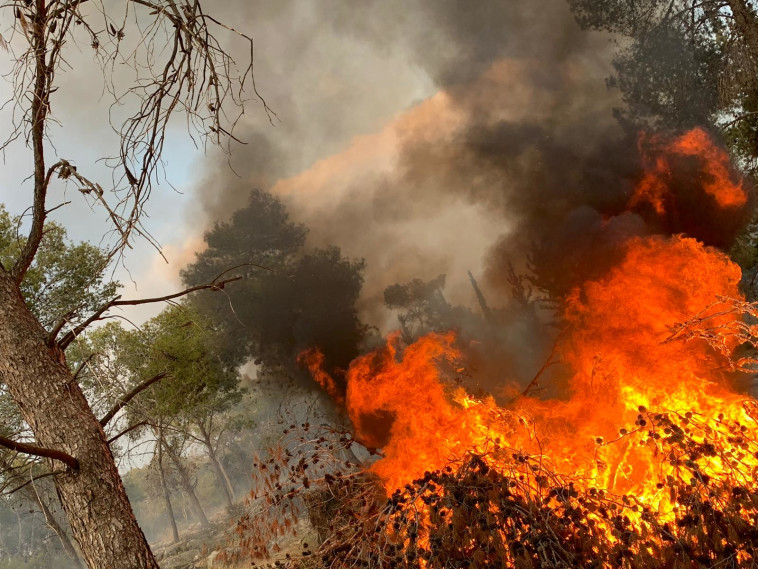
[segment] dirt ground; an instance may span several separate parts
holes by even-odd
[[[220,514],[212,519],[212,527],[207,530],[197,528],[186,531],[178,544],[154,544],[153,549],[162,569],[238,569],[255,567],[259,569],[278,568],[287,562],[301,557],[306,542],[311,550],[316,548],[318,541],[317,535],[307,520],[301,520],[295,529],[296,535],[282,539],[278,543],[280,550],[269,558],[226,565],[217,559],[220,552],[229,547],[228,537],[236,518],[225,514]]]

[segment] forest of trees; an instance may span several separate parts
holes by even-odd
[[[0,7],[13,32],[11,85],[17,110],[6,129],[30,156],[28,208],[22,215],[0,206],[0,569],[19,559],[45,566],[65,562],[74,567],[126,569],[159,567],[148,541],[180,541],[187,526],[209,527],[214,509],[231,514],[249,490],[248,470],[263,436],[256,421],[265,389],[293,398],[289,389],[318,395],[297,356],[316,347],[324,354],[324,369],[341,385],[351,360],[378,343],[378,332],[361,319],[359,305],[366,266],[364,259],[349,258],[336,246],[310,247],[307,227],[291,217],[282,201],[263,189],[250,187],[246,204],[204,233],[205,248],[180,272],[185,289],[159,298],[125,300],[112,271],[134,239],[154,242],[141,220],[150,210],[150,194],[162,174],[162,155],[169,127],[178,116],[190,124],[190,135],[221,147],[236,139],[232,131],[246,99],[256,96],[251,60],[237,66],[222,42],[230,36],[252,46],[251,38],[211,16],[212,2],[163,0],[120,0],[95,8],[85,0],[11,0]],[[702,126],[724,142],[741,174],[753,185],[758,174],[758,6],[750,0],[567,0],[581,28],[613,33],[617,46],[609,88],[620,90],[623,102],[615,115],[624,130],[633,134],[643,127],[667,133]],[[491,307],[472,274],[472,306],[453,306],[445,297],[445,276],[396,283],[384,290],[384,309],[395,312],[406,344],[428,332],[454,329],[479,346],[470,356],[480,370],[476,389],[489,390],[503,366],[515,366],[523,346],[507,349],[516,322],[522,331],[545,317],[567,291],[548,276],[536,249],[526,256],[537,261],[523,274],[509,268],[510,304]],[[107,163],[112,171],[112,186],[97,181],[55,144],[51,106],[69,68],[66,55],[73,44],[91,49],[114,101],[130,110],[115,127],[119,141]],[[71,241],[68,228],[52,219],[51,189],[65,183],[76,189],[73,196],[110,221],[109,234],[99,245]],[[743,267],[743,290],[749,301],[758,298],[758,223],[752,211],[727,251]],[[111,317],[114,308],[163,302],[160,314],[139,325]],[[125,88],[112,78],[116,66],[132,70]],[[532,348],[536,355],[550,355],[551,336]],[[112,4],[138,15],[123,20]],[[259,98],[262,114],[273,111]],[[496,362],[482,355],[496,349]]]

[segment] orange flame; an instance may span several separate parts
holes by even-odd
[[[463,416],[460,409],[452,404],[440,379],[438,365],[440,361],[452,362],[461,356],[453,346],[454,334],[425,336],[404,350],[401,358],[398,351],[399,334],[391,335],[384,349],[355,359],[348,371],[347,410],[360,440],[373,441],[375,446],[382,446],[385,457],[376,463],[374,469],[387,483],[388,488],[397,487],[423,475],[425,471],[443,468],[455,454],[465,452],[474,442],[469,428],[462,423]],[[375,432],[383,426],[376,423],[382,419],[390,423],[387,443],[382,445]]]
[[[663,517],[673,504],[658,484],[662,477],[682,474],[676,464],[662,466],[655,445],[633,445],[630,433],[618,427],[633,424],[638,432],[646,431],[640,410],[655,409],[691,417],[712,434],[727,439],[733,421],[750,427],[752,434],[758,434],[758,427],[744,404],[745,397],[731,391],[721,355],[702,340],[683,342],[667,341],[672,327],[721,295],[737,295],[738,268],[722,254],[687,238],[655,238],[632,240],[624,260],[603,279],[590,282],[574,292],[566,314],[570,329],[564,348],[565,358],[573,369],[572,394],[568,401],[545,401],[524,397],[511,410],[498,407],[492,399],[472,399],[460,388],[448,388],[442,368],[463,358],[452,334],[428,335],[400,352],[398,335],[391,336],[386,347],[354,360],[348,372],[347,408],[358,438],[384,448],[384,457],[372,466],[390,492],[433,471],[465,458],[468,452],[483,453],[491,466],[505,469],[514,451],[544,458],[555,472],[584,479],[587,485],[618,493],[634,493],[640,501],[653,505]],[[699,470],[711,477],[721,476],[730,468],[720,457],[703,457]],[[737,317],[731,314],[703,314],[715,328]],[[385,442],[376,439],[376,423],[382,416],[389,424]],[[756,468],[758,459],[750,456],[743,459]]]
[[[643,134],[640,138],[640,151],[646,166],[645,171],[629,203],[630,208],[646,202],[650,204],[658,215],[664,214],[671,178],[671,162],[673,157],[696,157],[702,160],[705,179],[702,185],[704,191],[713,198],[718,206],[723,209],[735,209],[747,204],[747,193],[741,181],[734,182],[730,173],[730,161],[726,152],[715,145],[706,131],[701,128],[695,128],[670,142],[664,144],[660,137]],[[650,156],[650,148],[655,149],[655,156]]]
[[[399,335],[390,336],[385,347],[356,359],[347,372],[346,407],[359,439],[383,448],[384,456],[372,466],[390,491],[466,457],[471,451],[482,455],[491,467],[504,469],[522,452],[549,463],[554,472],[572,476],[588,485],[615,493],[633,493],[664,517],[674,505],[659,483],[663,476],[685,476],[674,456],[662,461],[654,437],[645,438],[647,410],[675,413],[698,427],[685,435],[702,443],[706,435],[730,445],[733,428],[758,436],[753,401],[731,389],[727,352],[736,348],[736,341],[720,333],[738,320],[737,313],[710,307],[721,297],[739,298],[740,269],[723,254],[687,236],[634,238],[627,243],[621,260],[602,277],[582,284],[569,295],[564,314],[567,330],[561,345],[564,362],[571,368],[570,397],[564,401],[521,397],[508,409],[497,406],[492,398],[474,399],[445,380],[462,357],[453,333],[428,335],[401,351]],[[666,152],[703,158],[712,179],[705,182],[705,189],[723,209],[745,204],[747,198],[742,185],[730,182],[726,154],[713,146],[705,132],[697,128],[666,146]],[[668,171],[665,156],[654,162],[633,199],[662,204],[663,175]],[[718,349],[701,337],[675,341],[672,337],[676,325],[697,316],[724,350]],[[719,453],[698,458],[698,471],[712,478],[734,473],[734,466]],[[758,457],[751,455],[739,457],[751,469],[758,468]]]
[[[297,359],[298,363],[306,367],[309,371],[314,379],[334,400],[340,406],[344,405],[344,398],[339,387],[333,377],[324,370],[325,355],[317,348],[311,348],[300,353]]]

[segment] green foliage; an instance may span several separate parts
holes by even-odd
[[[228,365],[236,366],[252,358],[264,366],[294,369],[297,355],[307,348],[318,347],[325,355],[327,367],[344,369],[356,354],[367,329],[359,322],[355,305],[362,286],[364,261],[344,259],[337,247],[304,251],[305,227],[290,221],[282,204],[270,194],[257,190],[252,192],[247,206],[234,213],[230,222],[218,224],[204,237],[209,247],[181,274],[188,286],[207,282],[222,273],[243,275],[244,281],[228,286],[227,295],[204,295],[196,297],[194,301],[201,311],[209,316],[223,336],[222,340]]]
[[[163,373],[166,377],[143,391],[127,410],[130,424],[147,419],[157,423],[159,419],[169,420],[180,416],[184,419],[191,420],[204,413],[222,411],[239,399],[238,377],[234,371],[227,369],[216,355],[215,333],[206,319],[188,305],[179,304],[168,307],[157,316],[145,323],[140,329],[126,330],[118,323],[113,322],[93,331],[73,345],[70,360],[77,362],[87,360],[87,371],[82,374],[81,384],[100,402],[101,411],[108,409],[125,393],[153,377]]]
[[[215,352],[214,334],[209,322],[198,312],[185,305],[175,305],[167,308],[147,323],[139,333],[135,332],[133,337],[138,345],[138,352],[146,355],[137,368],[144,379],[162,373],[167,373],[170,380],[160,382],[150,391],[150,398],[158,413],[171,416],[176,414],[195,415],[211,410],[222,410],[238,399],[238,377],[235,372],[224,367]]]
[[[235,273],[250,277],[257,277],[263,269],[276,270],[282,267],[291,256],[301,249],[305,241],[306,231],[305,226],[291,222],[282,203],[270,194],[259,190],[252,190],[247,206],[236,211],[229,222],[217,222],[205,236],[205,240],[208,246],[206,250],[198,254],[196,260],[181,272],[184,281],[191,285],[197,285],[209,282],[228,269],[235,268]]]
[[[67,361],[73,372],[81,365],[85,366],[79,376],[79,383],[88,395],[94,411],[102,412],[115,402],[116,398],[120,396],[124,387],[130,383],[131,361],[139,356],[130,347],[130,334],[117,322],[109,322],[103,326],[93,329],[84,335],[80,335],[70,346],[67,351]]]
[[[709,42],[693,41],[676,28],[660,27],[648,34],[645,41],[636,43],[616,57],[614,64],[617,74],[617,81],[629,108],[621,115],[633,124],[641,121],[676,129],[685,129],[704,124],[714,124],[720,112],[718,74],[720,56],[718,47]]]
[[[626,120],[637,124],[641,121],[676,128],[688,128],[695,125],[712,124],[724,107],[720,98],[720,82],[726,64],[724,46],[724,22],[720,16],[707,10],[709,0],[701,4],[707,9],[690,11],[691,0],[674,0],[665,10],[655,0],[568,0],[579,23],[585,28],[605,30],[630,38],[614,59],[616,74],[609,82],[621,89],[627,108],[622,114]],[[698,20],[696,26],[692,26],[695,16]]]
[[[716,0],[673,0],[663,5],[655,0],[567,0],[578,21],[584,28],[609,31],[624,37],[614,61],[616,74],[609,82],[620,89],[628,107],[619,113],[632,125],[647,123],[678,129],[701,125],[719,126],[732,150],[748,171],[754,173],[758,164],[758,145],[755,134],[758,127],[758,79],[755,72],[758,67],[758,35],[754,31],[757,23],[754,3],[743,0],[727,3]],[[739,17],[732,10],[745,10]]]
[[[72,323],[87,316],[116,295],[120,283],[106,280],[105,271],[108,258],[99,248],[85,242],[74,245],[67,238],[65,228],[53,222],[46,224],[45,233],[34,261],[21,284],[21,291],[30,309],[45,327],[49,329],[59,320],[65,317]],[[0,204],[0,262],[7,268],[13,265],[23,245],[17,233],[21,218],[11,216]]]
[[[753,175],[757,172],[756,162],[758,155],[758,93],[748,93],[740,97],[739,104],[740,109],[729,115],[728,120],[724,123],[723,132],[726,140],[733,152]]]
[[[444,297],[445,275],[440,275],[434,279],[426,282],[418,278],[406,283],[397,283],[386,288],[384,292],[384,303],[388,308],[401,310],[398,319],[407,341],[429,332],[446,330],[452,326],[451,313],[453,309]]]

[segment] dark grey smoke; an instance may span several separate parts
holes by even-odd
[[[371,313],[386,286],[394,282],[448,273],[452,299],[469,302],[472,294],[465,276],[466,267],[481,272],[488,245],[499,235],[513,231],[515,217],[523,217],[527,203],[562,185],[562,165],[552,163],[552,147],[570,150],[562,156],[573,165],[595,147],[582,148],[590,140],[607,139],[618,131],[610,112],[618,99],[604,87],[611,51],[606,37],[580,31],[562,0],[543,2],[384,1],[363,3],[360,10],[346,0],[331,0],[315,4],[254,2],[228,9],[247,22],[258,43],[257,76],[262,91],[283,120],[276,128],[266,127],[263,113],[256,112],[250,122],[252,143],[236,150],[231,162],[240,179],[229,172],[225,159],[201,178],[198,193],[203,209],[213,221],[243,204],[251,185],[273,185],[277,179],[296,175],[323,158],[346,151],[355,135],[377,133],[406,109],[411,114],[426,104],[423,99],[445,89],[449,114],[460,114],[460,125],[447,124],[455,117],[439,116],[439,131],[430,131],[428,122],[409,120],[397,127],[396,152],[385,167],[330,171],[335,183],[309,191],[307,180],[297,193],[284,193],[294,215],[311,228],[310,240],[316,245],[338,244],[347,254],[368,259],[366,309]],[[475,228],[482,237],[440,242],[440,235]],[[421,95],[415,108],[402,98],[416,90]]]
[[[615,256],[619,244],[634,234],[687,231],[687,211],[676,219],[651,222],[650,211],[624,212],[640,172],[637,133],[617,123],[612,110],[621,104],[619,94],[606,88],[614,46],[608,36],[579,29],[563,0],[528,1],[384,0],[356,4],[347,0],[330,0],[311,4],[250,2],[242,10],[258,38],[258,80],[270,103],[282,116],[282,125],[266,129],[260,116],[248,124],[258,139],[231,160],[243,178],[237,180],[221,167],[204,177],[199,195],[214,217],[224,216],[242,203],[252,184],[268,184],[287,204],[294,218],[310,227],[309,244],[318,246],[339,245],[347,256],[366,258],[367,268],[361,307],[365,318],[385,331],[394,325],[393,316],[382,307],[382,291],[391,284],[447,274],[447,299],[476,309],[476,300],[465,270],[487,277],[480,283],[491,304],[509,307],[512,289],[509,267],[533,273],[535,284],[556,301],[579,281],[600,273]],[[541,311],[520,312],[516,306],[506,352],[523,379],[539,367],[552,342]],[[680,169],[697,179],[698,166]],[[706,217],[688,224],[710,223]]]

